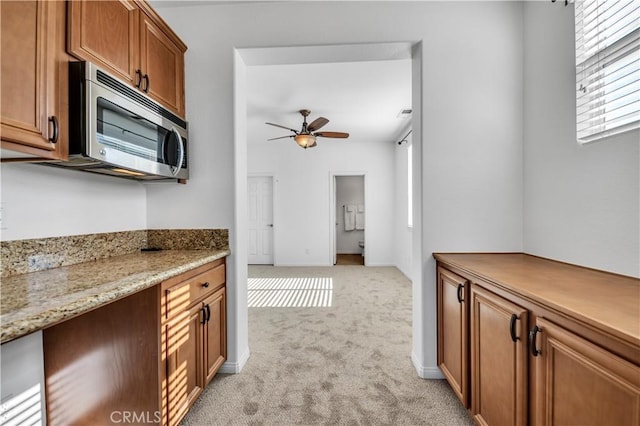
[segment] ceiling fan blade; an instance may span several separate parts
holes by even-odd
[[[270,125],[274,126],[288,130],[289,130],[297,134],[298,132],[296,130],[277,124],[268,122],[264,123]]]
[[[318,133],[314,133],[314,136],[320,137],[335,138],[347,138],[349,137],[349,133],[339,132],[316,132]]]
[[[292,138],[296,135],[287,135],[289,136],[274,137],[276,138],[267,139],[267,141],[277,140],[280,139],[288,138]]]
[[[319,129],[325,125],[329,122],[329,120],[323,117],[319,117],[313,121],[307,126],[307,130],[310,132],[314,131]]]

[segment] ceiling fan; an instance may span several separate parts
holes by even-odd
[[[278,139],[293,138],[298,145],[304,149],[316,146],[316,137],[339,138],[348,138],[350,134],[342,132],[318,132],[319,129],[327,124],[330,121],[322,116],[314,120],[310,123],[307,123],[306,119],[312,111],[305,109],[299,111],[303,118],[303,122],[301,130],[299,131],[274,123],[266,122],[266,124],[282,128],[290,131],[294,133],[293,135],[284,136],[268,139],[269,141]]]

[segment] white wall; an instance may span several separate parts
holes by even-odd
[[[394,203],[395,210],[394,215],[394,264],[409,278],[412,272],[412,239],[413,229],[408,226],[408,148],[412,142],[412,135],[409,135],[406,142],[401,145],[394,145],[395,161],[395,187],[394,192],[395,196]]]
[[[518,251],[522,249],[522,4],[515,2],[279,2],[163,8],[158,11],[189,46],[186,61],[186,93],[192,152],[193,177],[185,192],[171,187],[166,192],[149,188],[149,227],[171,227],[179,216],[185,225],[227,227],[233,224],[234,206],[242,205],[234,196],[233,178],[242,178],[244,148],[234,144],[234,109],[240,111],[242,106],[234,105],[234,48],[255,47],[412,41],[418,42],[423,63],[419,68],[422,91],[414,101],[413,110],[417,111],[414,140],[423,146],[416,161],[422,164],[422,181],[416,186],[421,192],[424,215],[418,219],[420,248],[424,254],[413,277],[425,277],[414,282],[413,360],[420,374],[436,374],[435,266],[430,252],[454,250]],[[323,24],[308,26],[302,32],[295,23],[306,21],[310,15]],[[237,306],[230,306],[237,321],[245,321],[239,297]],[[297,149],[288,157],[292,163],[303,161],[304,150]],[[239,330],[237,348],[246,345],[246,330]],[[301,193],[299,188],[281,188],[280,192]],[[239,196],[246,195],[246,188],[237,183]],[[244,291],[247,282],[237,281],[238,291]],[[349,162],[343,168],[349,170],[358,167]],[[167,198],[174,204],[167,208]]]
[[[419,293],[423,323],[421,348],[414,349],[415,358],[422,359],[427,369],[436,363],[436,342],[435,263],[430,253],[448,251],[522,251],[522,106],[523,100],[522,83],[523,73],[522,50],[522,3],[437,4],[446,10],[452,7],[451,14],[437,11],[428,26],[435,32],[423,38],[423,61],[422,78],[423,88],[421,128],[414,127],[414,141],[421,140],[422,179],[421,194],[422,209],[421,226],[423,281],[420,289],[414,288],[414,294]]]
[[[30,164],[3,163],[1,167],[2,233],[2,241],[131,230],[146,229],[146,193],[144,185],[138,182],[119,178],[93,175],[89,173]]]
[[[276,187],[274,205],[274,249],[276,265],[332,265],[331,234],[333,230],[331,222],[331,174],[351,173],[366,174],[366,214],[367,265],[393,265],[393,255],[389,249],[393,243],[393,162],[393,149],[390,144],[373,144],[350,138],[350,141],[325,139],[318,141],[319,146],[308,150],[302,149],[288,139],[275,144],[253,143],[248,144],[248,173],[273,173],[276,177]]]
[[[525,7],[525,67],[524,200],[524,247],[527,252],[544,257],[634,276],[640,276],[640,135],[638,131],[580,146],[576,141],[574,24],[573,7],[554,7],[546,3],[528,2]]]
[[[338,254],[359,254],[363,252],[359,245],[359,241],[364,241],[364,230],[354,229],[347,231],[345,229],[345,221],[344,206],[351,205],[355,210],[360,204],[366,208],[364,196],[365,191],[364,176],[338,176],[336,179],[336,188],[335,186],[336,200],[335,204],[336,210],[336,249]],[[372,196],[377,197],[376,192]],[[383,195],[389,195],[388,193]]]

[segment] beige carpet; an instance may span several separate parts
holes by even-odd
[[[251,356],[241,374],[216,376],[184,419],[184,425],[472,425],[471,420],[445,381],[419,379],[411,362],[411,283],[395,268],[340,266],[321,268],[275,268],[271,266],[251,266],[249,270],[250,282],[249,299],[261,306],[281,306],[249,308],[249,340]],[[317,303],[330,301],[330,307],[285,307]],[[266,279],[270,277],[293,278],[310,278],[306,280]]]

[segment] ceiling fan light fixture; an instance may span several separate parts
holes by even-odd
[[[296,144],[305,149],[315,147],[316,145],[316,137],[331,138],[340,138],[344,139],[349,137],[349,133],[341,132],[326,131],[318,132],[318,130],[326,125],[330,121],[324,117],[318,117],[310,123],[307,123],[307,117],[310,113],[310,110],[299,110],[299,112],[303,117],[302,127],[300,131],[278,124],[267,122],[265,124],[288,130],[295,134],[267,139],[269,141],[280,139],[291,138],[295,140]]]
[[[306,149],[306,148],[315,146],[316,144],[316,137],[310,134],[299,134],[294,137],[294,139],[299,146]]]

